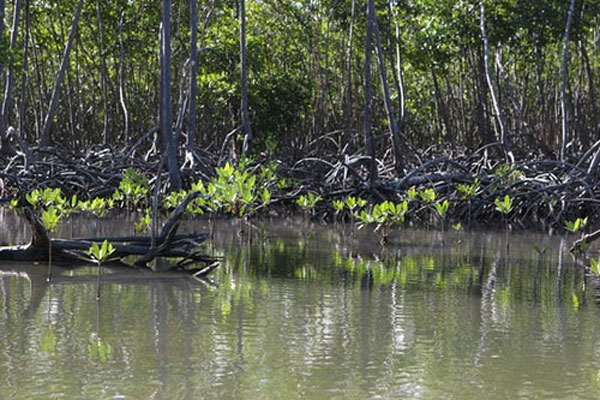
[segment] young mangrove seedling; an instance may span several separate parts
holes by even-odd
[[[311,215],[313,215],[317,203],[322,200],[322,197],[312,192],[309,192],[308,195],[302,195],[296,200],[296,204],[300,206],[303,210]]]
[[[424,203],[429,204],[433,203],[436,199],[436,193],[434,189],[433,188],[429,188],[419,192],[419,195]]]
[[[468,219],[469,225],[471,222],[471,204],[472,198],[476,195],[480,188],[480,182],[478,178],[476,178],[471,185],[463,184],[458,184],[457,189],[462,195],[462,199],[467,201],[468,205]]]
[[[446,200],[438,202],[435,205],[435,209],[441,221],[442,226],[442,230],[445,231],[446,227],[446,216],[448,212],[449,208],[449,202],[446,198]]]
[[[496,207],[495,208],[498,212],[502,213],[504,221],[506,236],[506,241],[507,253],[508,251],[509,244],[508,241],[508,229],[509,231],[507,215],[512,211],[513,207],[513,202],[510,196],[507,194],[502,201],[499,197],[495,199],[494,203]]]
[[[344,200],[345,206],[349,211],[351,222],[351,234],[354,235],[354,227],[356,219],[358,219],[358,211],[364,208],[367,202],[366,200],[359,197],[349,196]]]
[[[43,190],[37,189],[25,195],[26,200],[34,210],[41,210],[41,221],[48,232],[49,241],[48,244],[48,253],[49,259],[47,281],[50,282],[52,269],[52,245],[50,235],[56,228],[63,214],[69,212],[65,206],[66,200],[62,195],[60,188],[53,189],[51,188],[47,188]]]
[[[513,202],[510,196],[507,193],[502,201],[500,198],[496,198],[494,202],[496,210],[504,215],[505,217],[512,211],[513,207]]]
[[[411,201],[416,200],[418,193],[415,187],[413,186],[407,191],[408,199]]]
[[[341,214],[343,213],[345,206],[345,205],[344,201],[340,200],[333,200],[332,203],[333,209],[334,207],[336,217],[342,218]]]
[[[100,246],[97,242],[93,242],[91,246],[88,251],[88,253],[92,261],[96,263],[98,267],[97,296],[96,299],[99,300],[101,292],[101,270],[102,264],[108,261],[110,256],[115,252],[114,246],[105,239]]]
[[[49,239],[48,244],[48,254],[49,258],[48,265],[47,278],[47,282],[50,282],[52,277],[52,242],[50,237],[50,233],[54,232],[60,220],[61,216],[55,207],[50,208],[42,211],[41,218],[42,222],[44,226],[48,232]]]
[[[137,232],[142,232],[149,228],[151,224],[151,208],[146,208],[144,214],[140,217],[138,221],[134,223],[134,230]]]
[[[564,224],[565,228],[569,231],[573,233],[575,233],[583,229],[587,224],[588,218],[587,217],[583,218],[578,218],[574,221],[565,220]]]
[[[385,201],[374,206],[370,212],[363,210],[359,213],[355,214],[359,221],[359,229],[367,225],[376,224],[374,231],[379,234],[381,245],[385,244],[391,230],[394,225],[402,223],[405,221],[405,216],[408,211],[408,201],[404,200],[403,202],[396,204],[390,201]]]

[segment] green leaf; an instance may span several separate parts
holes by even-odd
[[[420,192],[419,194],[421,198],[424,203],[432,203],[435,201],[436,197],[436,193],[434,189],[433,188],[429,188]]]
[[[449,202],[447,199],[442,202],[439,202],[435,204],[435,208],[438,214],[442,217],[444,217],[448,211],[449,207]]]
[[[9,210],[12,210],[17,208],[18,206],[18,200],[16,199],[11,199],[10,202],[9,206]]]
[[[53,232],[57,226],[60,219],[60,217],[57,212],[56,208],[53,207],[49,209],[42,211],[42,213],[41,218],[44,225],[48,231]]]
[[[415,187],[414,186],[410,188],[407,193],[408,195],[409,200],[415,200],[418,194],[418,193]]]
[[[342,200],[333,200],[332,203],[333,207],[336,211],[336,213],[338,213],[344,210],[345,204]]]
[[[512,200],[508,194],[506,195],[502,201],[500,198],[496,198],[494,202],[495,206],[496,206],[496,210],[504,214],[508,214],[512,211],[513,205],[513,204]]]
[[[590,261],[591,263],[591,269],[595,276],[600,276],[600,257],[599,257],[595,259],[593,258],[592,257]]]
[[[565,220],[564,224],[565,228],[571,232],[575,233],[579,231],[584,228],[587,224],[588,217],[584,218],[578,218],[574,221]]]
[[[96,241],[92,243],[88,251],[88,253],[93,261],[100,265],[108,260],[111,255],[115,252],[115,250],[112,244],[107,241],[109,240],[104,240],[100,246]]]

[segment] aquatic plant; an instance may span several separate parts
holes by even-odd
[[[97,217],[101,218],[105,216],[109,208],[109,204],[105,199],[100,197],[96,197],[91,200],[81,201],[77,202],[77,208],[78,210],[91,213]]]
[[[434,189],[433,188],[429,188],[419,192],[419,195],[421,199],[424,203],[429,204],[433,203],[436,199],[436,193]]]
[[[445,230],[446,220],[446,216],[448,212],[450,203],[446,198],[444,201],[437,202],[435,205],[435,209],[441,221],[442,226],[442,230]]]
[[[88,251],[88,255],[90,256],[91,260],[97,264],[98,268],[97,294],[96,299],[99,300],[101,292],[101,272],[102,264],[108,261],[110,256],[115,252],[114,246],[105,239],[100,246],[97,242],[93,242]]]
[[[312,215],[316,206],[316,204],[322,200],[322,198],[320,195],[316,195],[314,192],[310,192],[306,195],[302,195],[296,200],[296,204],[302,208],[306,212]]]
[[[119,190],[122,195],[122,199],[124,199],[126,206],[131,206],[136,207],[145,201],[147,201],[149,190],[149,184],[147,176],[137,172],[132,168],[128,168],[124,170],[122,178],[119,184]],[[115,197],[121,197],[118,195]]]
[[[359,229],[361,229],[365,226],[375,224],[374,231],[380,235],[382,243],[386,241],[393,226],[404,222],[408,209],[408,201],[406,200],[399,203],[394,203],[390,201],[385,201],[374,206],[370,212],[363,210],[355,215],[359,222]]]
[[[584,218],[578,218],[574,221],[572,221],[566,220],[564,223],[564,227],[569,231],[573,233],[575,233],[579,231],[584,228],[587,224],[588,218],[586,217]]]
[[[137,222],[134,223],[134,227],[135,231],[140,232],[141,232],[149,228],[151,224],[151,210],[150,208],[146,208],[143,215],[141,215]]]
[[[411,201],[416,199],[418,195],[418,193],[415,187],[413,186],[407,191],[408,199],[411,200]]]
[[[494,203],[496,207],[495,208],[498,212],[502,213],[505,216],[511,212],[513,208],[513,201],[509,195],[507,193],[503,199],[497,198],[495,199]]]
[[[341,200],[333,200],[332,203],[332,205],[336,213],[336,215],[342,212],[344,212],[343,211],[345,207],[345,202]]]
[[[472,198],[477,195],[480,189],[480,182],[478,178],[474,178],[476,179],[470,184],[458,184],[457,187],[458,192],[462,195],[462,199],[467,201],[468,205],[468,221],[470,225],[471,219],[471,206]]]
[[[464,199],[468,199],[471,197],[476,195],[480,188],[480,182],[478,178],[474,178],[476,179],[470,184],[458,184],[456,188],[457,188],[458,192],[462,194],[462,198]]]
[[[51,233],[54,232],[60,221],[61,217],[56,207],[51,207],[42,211],[41,216],[41,220],[44,226],[48,233],[48,263],[47,278],[47,282],[51,282],[52,272],[52,242],[50,236]]]

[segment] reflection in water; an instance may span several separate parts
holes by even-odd
[[[44,268],[20,264],[2,265],[0,280],[0,398],[46,398],[54,394],[69,398],[268,398],[462,398],[594,398],[600,394],[599,328],[596,295],[600,282],[588,279],[563,253],[568,244],[561,239],[551,239],[552,251],[538,256],[531,248],[543,238],[536,236],[514,236],[508,253],[503,235],[447,233],[444,246],[439,232],[401,231],[383,251],[372,235],[298,223],[262,224],[253,230],[253,237],[239,235],[235,222],[219,221],[213,251],[224,260],[212,277],[216,287],[201,284],[191,279],[140,275],[112,268],[106,276],[101,302],[95,302],[95,271],[93,267],[78,269],[56,268],[56,278],[49,287],[45,282]],[[76,221],[65,225],[59,235],[124,234],[121,223]],[[25,240],[26,232],[16,229],[15,239],[6,233],[5,241]],[[187,229],[201,230],[203,222],[191,221]]]

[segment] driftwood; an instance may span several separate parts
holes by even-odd
[[[588,234],[585,234],[579,239],[574,242],[570,249],[570,252],[574,252],[581,248],[581,245],[584,243],[588,244],[588,245],[594,241],[600,239],[600,229]]]
[[[206,233],[197,233],[178,235],[177,232],[183,212],[189,203],[200,195],[195,193],[188,196],[163,225],[161,233],[155,238],[144,236],[80,238],[67,239],[57,238],[51,238],[36,213],[29,207],[22,208],[23,215],[31,227],[31,240],[29,244],[4,247],[0,247],[0,260],[25,261],[48,261],[50,257],[50,248],[52,260],[56,261],[73,263],[90,262],[87,251],[94,242],[99,243],[106,240],[112,244],[115,250],[110,259],[128,265],[124,259],[133,256],[138,256],[131,266],[138,268],[149,268],[149,263],[158,258],[175,258],[179,261],[169,269],[184,269],[186,265],[202,263],[201,267],[186,270],[196,277],[206,275],[218,266],[218,259],[203,254],[196,249],[210,236]]]

